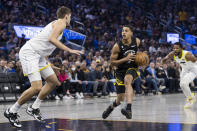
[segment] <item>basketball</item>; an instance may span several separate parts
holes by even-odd
[[[145,66],[149,64],[149,58],[147,54],[148,53],[142,52],[137,52],[136,56],[135,61],[138,66]]]

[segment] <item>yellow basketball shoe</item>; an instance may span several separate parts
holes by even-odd
[[[185,109],[190,108],[193,106],[196,101],[196,99],[194,95],[193,94],[192,92],[192,97],[189,97],[188,96],[187,101],[184,107]]]

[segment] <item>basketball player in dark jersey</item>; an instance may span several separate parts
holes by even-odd
[[[116,67],[115,76],[116,80],[115,84],[117,91],[117,99],[104,111],[102,115],[103,119],[106,119],[113,110],[116,107],[121,104],[121,101],[123,101],[125,97],[126,98],[127,106],[121,110],[121,113],[126,116],[127,119],[131,119],[132,117],[132,110],[131,110],[133,95],[134,95],[133,92],[132,83],[138,76],[139,75],[137,71],[138,70],[138,66],[136,64],[134,60],[138,49],[138,47],[140,44],[140,40],[137,38],[133,36],[133,33],[131,27],[127,25],[128,26],[123,26],[122,33],[122,40],[115,44],[112,50],[112,53],[110,58],[110,62],[111,66]]]

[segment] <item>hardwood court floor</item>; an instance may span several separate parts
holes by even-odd
[[[124,104],[114,110],[110,116],[104,121],[101,117],[102,113],[113,100],[113,98],[95,98],[80,100],[65,100],[47,101],[43,102],[41,108],[41,112],[46,119],[47,119],[45,124],[41,124],[33,120],[33,118],[29,116],[25,113],[25,109],[27,106],[27,104],[23,106],[19,113],[23,127],[19,130],[24,131],[61,131],[59,130],[68,131],[131,131],[197,131],[197,105],[196,103],[192,109],[185,109],[183,108],[185,101],[183,94],[172,94],[168,95],[148,96],[141,96],[135,97],[132,107],[133,111],[133,120],[128,120],[120,113],[120,109],[124,106]],[[14,131],[18,129],[13,128],[3,116],[3,111],[13,103],[0,103],[0,111],[2,112],[0,115],[0,131]]]

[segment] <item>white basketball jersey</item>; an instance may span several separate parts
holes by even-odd
[[[182,50],[182,55],[180,59],[178,56],[174,56],[174,60],[178,63],[179,63],[181,67],[185,70],[190,70],[190,69],[195,67],[196,68],[197,67],[197,63],[194,63],[190,61],[187,61],[185,57],[188,52],[189,51]]]
[[[34,51],[36,51],[39,55],[44,56],[48,56],[52,54],[52,53],[56,48],[57,47],[53,45],[49,40],[50,34],[51,36],[52,28],[52,23],[56,21],[54,21],[45,26],[43,30],[39,33],[38,34],[38,35],[28,41],[27,43],[30,44]],[[61,40],[63,32],[59,35],[58,40]]]

